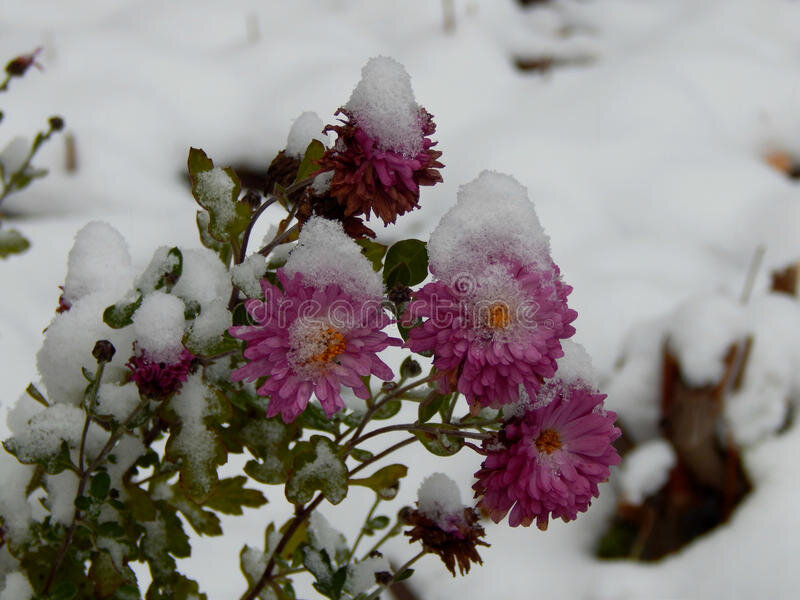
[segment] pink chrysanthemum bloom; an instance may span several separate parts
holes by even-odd
[[[340,393],[340,385],[351,388],[357,397],[368,399],[369,392],[361,378],[372,374],[383,380],[391,380],[393,371],[377,357],[377,353],[401,342],[380,331],[391,322],[381,306],[382,284],[357,245],[348,238],[338,222],[312,217],[301,232],[297,247],[277,275],[283,290],[265,280],[261,282],[266,301],[251,299],[244,306],[257,325],[230,327],[230,334],[247,342],[243,357],[250,362],[232,373],[233,381],[267,379],[257,390],[259,394],[271,398],[266,412],[268,417],[280,414],[286,423],[292,422],[306,407],[313,393],[328,417],[345,406]]]
[[[408,75],[402,65],[387,57],[378,57],[370,60],[362,70],[362,77],[346,106],[339,110],[341,125],[329,125],[324,130],[337,132],[337,142],[319,161],[322,171],[333,171],[327,193],[343,207],[345,216],[373,213],[387,224],[395,222],[396,217],[418,207],[420,186],[432,185],[443,180],[437,169],[443,166],[438,160],[442,153],[433,149],[435,143],[429,138],[436,130],[431,114],[416,104]]]
[[[535,394],[544,378],[552,377],[556,369],[556,360],[562,356],[561,340],[574,334],[575,330],[570,324],[577,316],[576,311],[568,308],[566,300],[571,288],[560,280],[558,267],[542,268],[511,261],[491,263],[482,270],[449,285],[441,281],[429,283],[416,293],[408,308],[406,319],[424,318],[424,322],[410,331],[407,345],[413,352],[433,352],[434,365],[440,374],[440,385],[446,393],[450,391],[453,383],[471,405],[500,406],[518,401],[520,384],[531,394]]]
[[[571,521],[587,509],[593,497],[598,497],[598,483],[608,480],[610,466],[618,464],[621,459],[611,443],[622,434],[614,424],[617,414],[603,409],[604,394],[598,392],[584,382],[554,379],[541,388],[535,402],[524,403],[519,413],[506,422],[497,439],[484,442],[483,447],[488,454],[475,476],[478,481],[473,485],[479,508],[487,512],[495,522],[499,522],[509,513],[509,524],[528,526],[535,520],[539,529],[546,529],[550,517]]]
[[[162,399],[172,395],[180,389],[194,366],[195,356],[184,347],[180,352],[178,359],[172,362],[157,361],[145,350],[135,353],[125,365],[132,371],[130,378],[137,386],[142,396],[155,399]]]

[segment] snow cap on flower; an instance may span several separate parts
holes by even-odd
[[[426,478],[419,488],[417,510],[412,511],[408,517],[408,523],[414,527],[404,533],[410,537],[410,542],[420,540],[427,551],[437,554],[454,576],[456,563],[462,575],[470,570],[471,562],[481,564],[482,560],[476,549],[478,545],[489,546],[480,539],[484,534],[484,530],[478,523],[479,518],[474,508],[463,506],[457,484],[447,476],[441,473],[435,473]]]
[[[289,256],[283,270],[288,275],[302,274],[305,283],[319,288],[332,284],[340,286],[343,291],[356,297],[379,299],[383,294],[383,284],[379,275],[375,272],[367,258],[362,254],[360,248],[344,231],[341,223],[318,217],[311,217],[302,228],[296,247]]]
[[[303,158],[306,152],[308,145],[315,139],[321,142],[325,145],[327,141],[327,136],[323,132],[324,124],[321,118],[314,112],[310,111],[306,111],[295,119],[290,129],[287,139],[286,146],[284,152],[288,157],[299,160]]]
[[[155,291],[145,297],[133,317],[134,332],[136,336],[137,344],[142,350],[147,352],[153,361],[171,363],[178,361],[183,350],[182,339],[186,322],[184,314],[185,308],[184,304],[178,297],[159,291]]]
[[[409,76],[403,65],[390,57],[379,56],[370,59],[362,68],[360,80],[344,108],[351,113],[359,127],[370,137],[375,140],[378,148],[382,150],[390,150],[405,156],[414,156],[423,150],[423,132],[420,120],[420,108],[416,103]]]
[[[549,239],[542,227],[525,187],[511,176],[492,171],[485,170],[474,180],[460,187],[457,196],[457,203],[442,218],[430,237],[428,248],[430,270],[439,278],[449,280],[463,272],[473,271],[476,265],[480,265],[491,259],[515,260],[525,264],[536,264],[544,266],[549,262]]]
[[[622,432],[613,425],[617,414],[603,409],[604,395],[588,387],[581,381],[578,385],[566,383],[556,378],[546,383],[540,391],[543,402],[534,397],[530,408],[517,417],[507,421],[497,438],[484,441],[483,446],[488,455],[475,475],[478,481],[473,485],[479,508],[483,510],[497,523],[508,514],[510,526],[528,526],[535,521],[540,529],[546,529],[550,517],[572,520],[587,509],[592,499],[599,495],[598,484],[608,479],[610,466],[620,463],[620,458],[612,444]]]

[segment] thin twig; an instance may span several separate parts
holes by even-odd
[[[268,244],[259,250],[258,253],[259,254],[266,257],[273,249],[279,245],[288,237],[299,229],[299,224],[296,224],[282,233],[277,236]]]
[[[397,570],[392,578],[387,583],[379,585],[365,600],[375,600],[383,590],[387,588],[397,581],[397,578],[404,573],[418,560],[428,552],[426,550],[422,550],[416,555],[399,568]]]
[[[382,500],[380,496],[376,495],[375,501],[364,519],[364,524],[360,530],[354,543],[352,548],[348,554],[347,563],[351,561],[368,527],[373,514]]]
[[[350,476],[355,474],[374,463],[395,451],[418,440],[415,436],[413,436],[395,444],[369,459],[361,463],[348,472]]]

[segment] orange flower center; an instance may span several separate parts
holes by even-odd
[[[549,454],[562,447],[561,439],[557,431],[550,429],[546,429],[540,433],[535,442],[536,448],[541,452]]]
[[[509,325],[510,321],[508,306],[502,302],[496,302],[489,307],[487,321],[489,326],[494,329],[504,329]]]
[[[345,349],[344,335],[332,328],[329,327],[319,333],[319,342],[325,346],[325,349],[311,357],[303,363],[304,365],[313,364],[319,365],[326,364],[332,360],[337,356],[343,353]]]

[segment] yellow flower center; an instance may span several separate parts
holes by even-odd
[[[508,306],[502,302],[496,302],[489,307],[488,312],[487,322],[490,327],[494,329],[504,329],[509,325],[510,321]]]
[[[561,439],[557,431],[550,429],[545,429],[540,433],[535,442],[536,448],[541,452],[549,454],[562,447]]]
[[[310,365],[308,364],[321,365],[326,364],[345,351],[345,346],[344,335],[332,328],[329,327],[319,333],[318,341],[325,346],[324,350],[304,361],[302,365]]]

